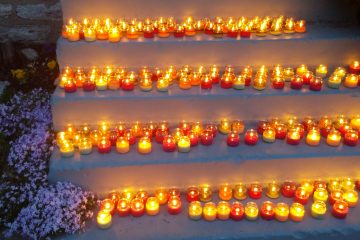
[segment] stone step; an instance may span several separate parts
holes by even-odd
[[[98,41],[90,43],[84,41],[72,42],[62,38],[57,41],[57,55],[60,67],[70,66],[74,67],[79,66],[87,67],[113,65],[117,66],[138,67],[142,66],[163,67],[171,65],[179,66],[188,65],[192,66],[216,64],[220,66],[231,65],[241,66],[252,65],[257,66],[263,64],[272,66],[276,64],[289,65],[298,65],[304,63],[311,65],[325,64],[330,65],[346,64],[360,58],[360,54],[357,50],[360,42],[360,29],[348,28],[333,28],[324,26],[314,25],[309,27],[309,31],[304,34],[300,34],[258,37],[253,35],[250,39],[239,39],[228,38],[216,39],[205,34],[199,34],[191,38],[177,39],[172,36],[165,39],[145,39],[129,40],[124,38],[118,43],[111,43],[107,41]]]
[[[54,126],[55,130],[61,130],[68,124],[80,125],[84,123],[96,125],[103,121],[109,122],[114,124],[120,121],[125,122],[140,121],[144,122],[165,120],[171,123],[178,123],[183,120],[194,122],[199,121],[203,122],[210,121],[219,122],[222,118],[237,119],[248,121],[260,120],[265,118],[282,117],[293,115],[300,117],[312,116],[319,117],[326,115],[334,116],[341,113],[349,116],[359,114],[358,109],[354,106],[360,106],[360,89],[348,89],[344,87],[340,89],[332,89],[325,87],[319,92],[310,91],[306,85],[301,91],[291,89],[288,82],[284,90],[275,90],[269,86],[261,92],[250,87],[243,90],[223,89],[215,85],[212,90],[203,90],[198,87],[194,87],[189,90],[181,90],[176,85],[171,86],[169,92],[158,92],[155,88],[150,92],[146,92],[136,89],[132,92],[126,92],[122,90],[85,92],[81,90],[70,94],[59,88],[54,93],[51,100]]]
[[[237,147],[233,148],[226,145],[225,136],[221,135],[215,138],[213,145],[209,146],[200,145],[191,149],[190,153],[181,153],[177,152],[169,153],[162,151],[162,145],[153,142],[152,154],[142,155],[137,152],[137,146],[132,146],[128,154],[117,154],[115,147],[110,154],[99,154],[95,148],[91,155],[81,155],[77,152],[72,158],[62,158],[58,150],[53,152],[50,162],[49,182],[64,181],[69,181],[101,195],[110,191],[131,187],[135,189],[145,189],[152,190],[159,187],[171,187],[175,186],[184,189],[191,185],[198,185],[206,183],[216,186],[224,182],[235,183],[240,181],[248,183],[259,181],[264,183],[275,180],[284,181],[289,179],[300,180],[305,178],[314,179],[326,179],[336,177],[358,177],[360,173],[360,147],[351,147],[345,146],[331,147],[326,144],[324,138],[318,147],[310,147],[303,142],[296,146],[288,145],[283,141],[279,140],[272,144],[265,143],[260,140],[256,146],[249,146],[242,143]]]
[[[335,22],[351,20],[355,18],[356,9],[350,4],[340,0],[259,0],[255,1],[249,0],[224,0],[220,1],[202,0],[184,0],[180,1],[174,0],[139,0],[133,1],[103,0],[100,5],[97,0],[76,0],[76,5],[73,0],[62,0],[63,16],[65,21],[70,18],[100,17],[105,18],[109,17],[114,19],[122,17],[129,18],[139,18],[141,19],[146,17],[173,16],[180,19],[190,15],[199,18],[220,16],[225,17],[232,16],[236,17],[241,16],[251,17],[256,16],[264,16],[268,15],[273,16],[282,15],[291,16],[304,19],[310,21],[326,21]]]

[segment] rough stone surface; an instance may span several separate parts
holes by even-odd
[[[16,13],[18,17],[26,19],[35,20],[61,20],[62,16],[61,6],[60,2],[59,2],[52,5],[48,6],[43,3],[39,4],[28,4],[18,5],[16,9]]]
[[[28,60],[31,61],[35,61],[38,57],[39,56],[36,50],[35,50],[31,48],[25,48],[21,50],[21,54]]]
[[[50,26],[44,25],[32,25],[28,26],[0,26],[0,38],[10,39],[11,40],[15,42],[37,43],[41,43],[49,41],[50,35],[50,30],[51,32]]]
[[[0,17],[8,18],[11,15],[12,11],[13,8],[11,4],[0,4]]]

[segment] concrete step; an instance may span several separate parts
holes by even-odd
[[[268,144],[261,141],[255,146],[251,147],[242,143],[237,147],[233,148],[226,145],[225,136],[221,135],[214,140],[213,145],[209,146],[200,145],[191,149],[190,153],[180,153],[176,152],[170,153],[164,152],[161,145],[153,143],[152,154],[142,155],[137,152],[137,146],[133,146],[128,154],[118,154],[114,148],[111,153],[100,155],[95,148],[91,155],[81,155],[77,152],[73,158],[62,158],[58,150],[53,152],[50,162],[49,182],[64,181],[69,181],[100,194],[115,190],[131,187],[135,189],[141,188],[151,190],[158,187],[169,187],[176,186],[183,189],[190,185],[207,183],[216,186],[224,182],[235,183],[241,181],[250,183],[256,181],[265,182],[274,181],[284,181],[288,179],[300,180],[306,178],[311,179],[341,177],[358,177],[360,173],[360,147],[350,147],[346,146],[330,147],[324,141],[317,147],[310,147],[303,142],[295,147],[279,140],[272,144]]]

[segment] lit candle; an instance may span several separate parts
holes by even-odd
[[[240,143],[240,136],[238,132],[234,131],[232,131],[232,132],[228,134],[227,139],[227,145],[233,147],[235,147],[239,145]]]
[[[256,145],[258,141],[258,136],[257,132],[253,129],[249,129],[249,131],[248,129],[245,135],[245,143],[248,145]]]
[[[328,69],[327,71],[327,66],[326,66],[322,64],[320,64],[316,69],[316,76],[324,78],[325,76],[326,78],[327,73]]]
[[[187,190],[186,198],[188,202],[199,201],[200,201],[200,192],[198,188],[196,187],[189,187]]]
[[[313,197],[314,201],[321,201],[326,202],[328,198],[328,193],[326,189],[324,188],[317,188],[314,193]]]
[[[285,79],[285,81],[291,81],[294,77],[294,69],[292,68],[285,68],[283,71],[283,76]]]
[[[76,92],[77,88],[76,84],[75,83],[72,79],[68,79],[64,84],[64,89],[66,93],[71,93]]]
[[[180,76],[179,83],[179,88],[185,90],[187,90],[191,88],[192,87],[190,78],[187,76],[182,76],[181,78]]]
[[[234,188],[233,194],[235,199],[239,200],[243,200],[247,198],[247,188],[245,184],[241,183],[237,184],[236,184]]]
[[[328,190],[331,192],[335,190],[341,190],[342,187],[339,180],[337,179],[331,179],[329,182],[328,186]]]
[[[178,151],[182,153],[186,153],[190,151],[191,147],[191,142],[189,137],[187,136],[181,136],[177,144],[178,146]]]
[[[198,201],[192,201],[189,205],[188,210],[188,214],[190,219],[195,220],[200,220],[202,216],[203,212],[203,209],[201,203]]]
[[[204,89],[210,89],[212,88],[213,80],[210,76],[211,75],[206,74],[202,77],[201,82],[201,88]]]
[[[289,206],[285,203],[279,203],[276,205],[275,212],[275,219],[281,222],[284,222],[288,220],[289,214]]]
[[[323,219],[325,216],[327,210],[326,203],[322,201],[316,201],[312,204],[311,209],[311,215],[315,218],[319,219]]]
[[[348,130],[345,134],[344,139],[344,144],[350,146],[356,146],[358,144],[359,140],[359,136],[357,131],[352,130]]]
[[[286,19],[285,24],[283,32],[284,30],[284,34],[285,33],[291,34],[295,32],[295,24],[293,18],[288,18],[290,19]]]
[[[154,27],[152,25],[148,24],[149,25],[144,26],[143,32],[144,38],[154,38]]]
[[[277,76],[279,77],[274,77],[276,78],[272,79],[272,87],[275,89],[283,89],[285,85],[285,79],[281,76]]]
[[[204,130],[201,135],[201,141],[202,145],[203,145],[207,146],[212,145],[214,137],[213,136],[212,131],[208,130]]]
[[[119,137],[116,142],[116,148],[118,153],[124,154],[129,152],[130,148],[130,144],[126,137]]]
[[[167,26],[165,25],[161,25],[158,29],[158,37],[162,38],[166,38],[169,37],[169,33],[170,34]]]
[[[258,199],[261,198],[262,194],[262,186],[259,184],[258,184],[255,183],[250,185],[248,193],[250,197],[254,199]]]
[[[300,143],[301,137],[301,136],[298,130],[294,128],[293,128],[289,130],[287,134],[287,144],[294,145],[298,145]]]
[[[276,182],[272,182],[268,184],[267,189],[266,195],[270,198],[278,198],[280,194],[280,188],[279,184],[276,183]]]
[[[80,154],[84,155],[89,154],[92,152],[92,143],[90,139],[88,138],[82,138],[79,142],[78,146]]]
[[[349,66],[349,73],[354,74],[355,74],[359,75],[360,73],[360,62],[358,61],[353,61]]]
[[[355,188],[355,184],[352,179],[348,178],[347,178],[341,181],[341,187],[343,191],[354,190]]]
[[[100,229],[107,229],[111,227],[112,223],[112,216],[109,212],[105,211],[99,211],[97,215],[97,224]]]
[[[243,25],[240,30],[240,37],[243,38],[250,38],[251,34],[251,30],[249,26],[247,25]]]
[[[353,116],[350,121],[350,125],[353,129],[360,130],[360,115],[355,115],[357,116]]]
[[[349,210],[348,204],[344,201],[342,200],[335,202],[332,209],[332,215],[337,218],[342,219],[346,218],[347,215]]]
[[[109,33],[109,41],[115,43],[115,42],[119,42],[121,37],[121,34],[118,28],[118,26],[117,28],[116,26],[112,28]]]
[[[301,203],[295,202],[297,203],[293,203],[290,208],[290,219],[296,222],[301,222],[303,219],[305,214],[305,210],[304,205],[301,204]]]
[[[295,25],[295,29],[294,27],[295,32],[300,33],[305,33],[306,31],[306,24],[305,20],[300,20],[296,22]]]
[[[198,136],[194,131],[190,131],[188,134],[188,136],[190,140],[190,146],[192,147],[197,146],[199,141]]]
[[[206,185],[201,185],[199,191],[200,189],[200,200],[204,202],[208,202],[211,201],[212,197],[212,190],[210,186]]]
[[[225,201],[222,201],[218,203],[217,208],[217,218],[221,220],[227,220],[229,219],[231,210],[230,205],[229,203]]]
[[[271,127],[266,127],[268,128],[264,129],[262,137],[263,137],[263,141],[268,143],[272,143],[275,142],[276,137],[276,133],[274,129]]]
[[[209,202],[205,204],[203,210],[203,218],[207,221],[214,221],[216,219],[217,213],[217,209],[216,205],[213,202]]]
[[[80,33],[78,29],[72,27],[68,29],[67,35],[67,39],[72,42],[79,41],[80,39]]]
[[[154,216],[158,214],[160,209],[159,206],[159,202],[157,198],[155,197],[149,197],[146,202],[146,213],[151,216]]]
[[[275,218],[275,206],[272,202],[268,201],[267,201],[262,204],[260,212],[261,217],[265,220],[271,220]]]
[[[60,146],[60,152],[62,157],[72,157],[74,154],[74,149],[75,151],[73,143],[71,141],[65,140]]]
[[[157,189],[154,194],[157,199],[159,200],[159,204],[162,205],[166,204],[168,202],[169,196],[169,191],[165,189],[159,188],[161,189]]]
[[[348,88],[356,88],[358,86],[359,78],[356,74],[347,74],[344,81],[344,86]]]
[[[313,182],[309,181],[302,181],[300,185],[303,188],[310,194],[312,194],[314,191],[314,187],[315,189]]]
[[[170,135],[166,136],[165,135],[163,142],[163,150],[166,152],[172,152],[176,150],[176,142],[174,138]]]
[[[180,213],[181,211],[181,204],[182,206],[180,198],[177,196],[173,196],[169,198],[168,205],[168,213],[174,215],[176,215]]]
[[[299,76],[294,76],[294,77],[291,81],[290,87],[293,89],[298,90],[302,88],[303,82],[303,78]]]
[[[332,129],[327,136],[327,140],[326,141],[329,146],[331,146],[335,147],[339,145],[341,141],[341,134],[338,130],[334,129]]]
[[[310,84],[309,89],[313,91],[320,91],[322,89],[323,81],[321,77],[318,77],[314,78],[310,80]]]
[[[353,207],[352,208],[356,206],[358,201],[358,193],[354,190],[349,190],[343,193],[343,200],[347,203],[349,207]]]
[[[98,148],[98,152],[101,153],[109,153],[111,150],[111,144],[110,140],[106,137],[102,137],[100,141],[99,141],[97,146]]]
[[[309,194],[304,187],[298,187],[295,192],[294,199],[294,201],[300,203],[304,205],[307,204],[310,194]]]
[[[169,87],[169,83],[168,79],[164,78],[160,78],[157,82],[156,85],[157,83],[157,90],[161,92],[167,92]]]
[[[233,202],[231,206],[230,214],[230,218],[235,221],[239,221],[243,219],[245,211],[243,205],[239,202]]]
[[[185,35],[185,27],[183,25],[177,24],[179,25],[176,25],[174,32],[174,37],[179,38],[184,37]]]
[[[145,92],[150,91],[151,91],[153,87],[152,82],[153,81],[149,78],[143,78],[140,82],[140,89]]]
[[[283,195],[284,196],[289,198],[294,197],[296,189],[296,184],[293,182],[291,182],[287,181],[289,182],[284,182],[281,188],[281,191]]]
[[[231,200],[233,193],[232,187],[227,184],[224,184],[219,187],[219,198],[224,201],[228,201]]]
[[[135,199],[131,200],[131,215],[134,217],[139,217],[143,215],[144,215],[145,211],[145,206],[143,200],[138,198],[133,198]]]
[[[140,138],[140,139],[138,143],[138,149],[139,153],[143,154],[147,154],[151,153],[152,149],[152,145],[150,139],[147,137],[144,137]]]
[[[259,210],[257,204],[254,202],[248,202],[245,207],[245,215],[247,220],[252,221],[256,220],[258,218]]]
[[[306,143],[310,146],[318,146],[320,144],[321,134],[320,136],[320,131],[317,129],[311,129],[307,134],[306,139]]]
[[[105,200],[101,201],[100,206],[100,210],[109,212],[112,216],[114,214],[115,210],[115,205],[113,200],[111,199],[103,199]]]
[[[231,124],[229,120],[227,119],[222,119],[220,122],[219,128],[218,128],[220,133],[225,134],[229,134],[231,131]]]
[[[343,194],[342,190],[338,189],[333,189],[335,190],[332,190],[330,194],[329,201],[330,204],[334,204],[336,201],[343,200]]]
[[[127,31],[127,38],[130,39],[137,39],[139,36],[139,34],[136,26],[130,26]]]

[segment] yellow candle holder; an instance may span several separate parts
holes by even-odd
[[[289,208],[288,204],[284,203],[279,203],[276,205],[275,212],[275,219],[281,222],[284,222],[288,220],[289,214]]]
[[[342,136],[341,138],[341,133],[337,130],[336,129],[332,129],[329,133],[326,140],[326,143],[330,146],[336,147],[340,145],[341,140]]]
[[[197,201],[194,201],[189,204],[188,211],[189,218],[193,220],[200,220],[202,216],[203,212],[203,208],[202,207],[201,202]]]
[[[81,155],[83,155],[90,154],[92,151],[92,144],[93,146],[91,139],[86,137],[81,139],[80,140],[78,144],[79,151]]]
[[[201,201],[204,202],[210,202],[212,198],[212,190],[210,186],[208,185],[202,185],[201,187],[200,185],[199,192],[200,193],[199,196]]]
[[[314,193],[313,196],[313,200],[316,201],[321,201],[326,202],[328,198],[328,193],[326,189],[324,188],[317,188]]]
[[[343,193],[343,200],[348,203],[348,206],[352,208],[356,206],[358,202],[358,192],[354,190],[349,190]]]
[[[320,144],[321,136],[320,131],[317,129],[311,129],[307,134],[306,139],[306,143],[310,146],[318,146]]]
[[[60,146],[60,152],[62,157],[72,157],[74,154],[75,149],[72,141],[70,140],[66,140],[68,141],[63,141],[63,142]]]
[[[316,201],[312,204],[311,209],[311,214],[314,218],[319,219],[323,219],[325,216],[327,209],[326,203],[322,201]]]
[[[305,209],[303,205],[299,203],[293,203],[290,208],[290,219],[296,222],[300,222],[304,220],[303,219],[305,214]]]
[[[139,153],[143,154],[147,154],[151,153],[152,149],[152,147],[151,140],[147,137],[142,137],[139,141],[138,145],[138,149]]]
[[[146,202],[146,212],[148,215],[153,216],[158,215],[159,211],[160,211],[159,200],[155,197],[149,197]]]
[[[154,194],[157,199],[159,200],[159,204],[161,205],[165,205],[167,202],[169,198],[169,191],[167,189],[159,188],[161,189],[157,189]]]
[[[254,202],[248,202],[245,207],[245,215],[247,220],[251,221],[255,221],[258,217],[259,213],[259,209],[256,203]]]
[[[109,212],[105,211],[99,211],[97,215],[97,224],[100,229],[107,229],[111,227],[112,223],[112,216]]]
[[[241,183],[234,185],[234,189],[233,194],[235,199],[239,200],[243,200],[247,198],[247,188],[245,184]]]
[[[230,202],[222,201],[218,203],[217,208],[217,218],[221,220],[228,220],[230,215],[231,208],[229,203]]]
[[[344,83],[343,83],[345,87],[350,88],[357,88],[358,86],[359,80],[359,76],[355,74],[347,74],[345,78]]]
[[[279,184],[275,182],[272,182],[268,184],[267,189],[266,195],[270,198],[274,199],[279,197],[280,195],[280,186]]]
[[[228,201],[231,200],[232,196],[233,196],[233,192],[232,187],[228,184],[224,184],[219,187],[219,198],[224,201]]]

